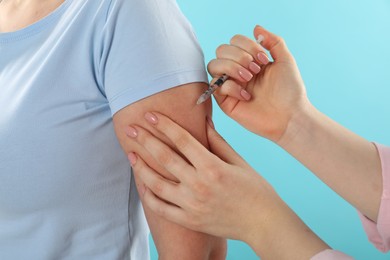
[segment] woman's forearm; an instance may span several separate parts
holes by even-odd
[[[248,243],[261,259],[278,259],[282,260],[301,259],[309,259],[323,250],[330,249],[330,247],[315,234],[280,198],[279,202],[275,201],[278,205],[269,217],[265,225],[259,225],[264,222],[251,223],[252,229],[247,231],[244,241]],[[259,215],[262,213],[253,214],[253,216]],[[261,210],[260,206],[257,210]]]
[[[292,119],[284,135],[278,144],[302,163],[322,180],[326,184],[360,211],[375,222],[377,219],[382,191],[382,179],[380,159],[378,153],[374,144],[355,134],[329,118],[309,104],[308,104],[304,111]]]

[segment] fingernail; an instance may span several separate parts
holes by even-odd
[[[247,90],[242,89],[240,93],[243,98],[248,101],[249,100],[251,99],[251,94],[246,91]]]
[[[263,40],[264,42],[265,37],[263,35],[259,34],[256,39],[256,41],[258,44],[262,44]]]
[[[145,115],[145,119],[150,123],[155,125],[159,122],[158,121],[157,115],[156,117],[153,113],[147,112]]]
[[[256,74],[260,72],[261,71],[261,67],[257,64],[255,62],[251,62],[249,65],[249,69]]]
[[[210,116],[208,116],[206,117],[207,121],[207,122],[211,128],[215,129],[215,126]]]
[[[136,129],[130,126],[129,126],[125,128],[125,132],[127,135],[128,136],[133,138],[137,137],[138,134]]]
[[[260,62],[265,65],[269,63],[269,59],[268,57],[265,53],[261,52],[260,51],[257,55],[257,57]]]
[[[137,155],[136,157],[135,153],[131,152],[128,154],[128,159],[130,162],[131,166],[134,166],[136,164],[137,160]]]
[[[238,72],[243,79],[247,81],[250,81],[251,80],[253,76],[249,71],[242,69],[241,68]]]

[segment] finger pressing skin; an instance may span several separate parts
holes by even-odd
[[[159,131],[165,135],[176,147],[192,164],[196,168],[202,165],[204,161],[208,161],[215,160],[215,156],[211,153],[197,140],[188,132],[180,126],[167,117],[159,113],[155,112],[151,113],[149,112],[145,114],[146,120],[150,123]]]
[[[134,177],[136,185],[137,190],[140,195],[140,197],[143,196],[143,195],[145,191],[145,185],[141,179],[140,179],[136,173],[136,172],[132,171],[134,172]],[[134,169],[133,167],[136,163],[138,159],[138,157],[135,152],[132,152],[128,153],[128,160],[129,160],[132,167],[132,169]]]
[[[186,218],[186,215],[184,210],[179,207],[176,206],[168,203],[164,201],[155,195],[150,189],[146,188],[146,190],[143,196],[143,201],[145,206],[146,206],[152,211],[156,214],[163,218],[176,223],[180,225],[184,226],[188,223],[185,222]]]
[[[180,206],[181,204],[180,199],[184,197],[179,195],[180,190],[178,189],[176,184],[164,178],[156,172],[145,163],[141,157],[138,157],[136,162],[132,164],[136,178],[142,182],[156,195],[160,198],[171,203]],[[146,191],[144,187],[140,189],[141,197],[143,194]]]
[[[257,74],[261,71],[261,67],[255,62],[255,59],[251,54],[240,48],[232,45],[225,44],[219,46],[216,51],[216,55],[218,59],[226,59],[231,60],[237,63],[251,71],[252,73]]]
[[[130,151],[135,153],[142,157],[147,163],[148,165],[157,171],[166,178],[167,178],[174,181],[178,181],[178,179],[171,173],[157,162],[153,156],[139,143],[137,141],[133,136],[137,134],[137,131],[133,127],[125,126],[123,130],[126,134],[128,138],[129,136],[129,142],[126,143],[131,143],[131,148],[129,149]]]
[[[127,130],[128,135],[132,138],[146,150],[157,162],[171,174],[176,177],[180,181],[184,181],[195,169],[182,158],[172,149],[167,145],[153,135],[148,131],[138,126],[129,126]]]
[[[265,52],[263,47],[255,41],[245,36],[241,35],[236,35],[230,40],[231,45],[235,46],[242,49],[247,52],[253,57],[261,64],[266,65],[269,61],[268,57]]]
[[[208,71],[213,77],[213,78],[217,78],[224,74],[226,74],[230,77],[240,82],[245,83],[249,81],[253,78],[253,74],[247,69],[243,66],[236,62],[228,59],[215,59],[209,62],[207,67]]]

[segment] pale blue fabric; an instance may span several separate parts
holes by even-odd
[[[148,230],[133,181],[129,164],[115,136],[111,118],[114,113],[131,103],[163,90],[182,84],[207,80],[202,53],[189,24],[173,0],[67,0],[51,14],[34,24],[15,32],[0,34],[0,260],[30,259],[149,259]]]

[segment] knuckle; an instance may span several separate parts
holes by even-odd
[[[238,42],[242,40],[243,38],[243,36],[239,34],[234,35],[231,39],[230,42],[232,44],[233,44]]]
[[[237,74],[237,70],[240,68],[240,65],[232,63],[233,62],[231,62],[223,64],[223,73],[232,76]],[[223,83],[222,87],[224,85]]]
[[[276,36],[276,40],[277,44],[285,45],[286,44],[284,38],[280,36]]]
[[[248,67],[251,61],[252,62],[254,60],[252,56],[248,53],[242,53],[238,58],[238,63],[239,63],[245,67]]]
[[[164,217],[166,216],[166,212],[165,208],[164,208],[160,206],[155,206],[154,208],[154,212],[161,217],[165,218]]]
[[[209,175],[211,182],[220,182],[222,180],[223,176],[223,174],[220,168],[213,165],[209,167]]]
[[[216,59],[212,59],[207,65],[207,71],[211,74],[213,74],[214,63],[216,62]]]
[[[195,193],[199,199],[203,200],[209,196],[210,195],[210,191],[208,185],[200,181],[198,181],[193,184],[193,189]],[[196,206],[200,206],[199,203],[198,205],[194,205]]]
[[[157,180],[159,181],[155,181],[152,185],[151,188],[153,192],[154,193],[159,196],[163,193],[164,189],[164,184],[161,180]]]
[[[183,133],[177,135],[174,141],[175,142],[175,146],[179,148],[179,150],[184,149],[188,146],[189,142],[189,138],[187,134]]]
[[[166,150],[168,149],[161,149],[160,152],[157,157],[158,162],[159,162],[163,165],[167,165],[171,163],[172,162],[172,158],[171,153]]]
[[[155,196],[150,194],[152,193],[146,193],[144,198],[144,202],[151,211],[160,216],[164,216],[165,214],[165,209],[158,203],[157,202],[157,198],[152,198]]]
[[[221,44],[223,45],[219,45],[216,50],[216,55],[217,57],[221,57],[223,55],[224,51],[227,47],[229,45],[225,44]]]

